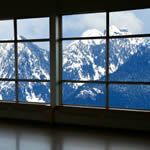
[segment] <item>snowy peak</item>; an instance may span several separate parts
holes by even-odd
[[[116,26],[112,25],[109,27],[109,31],[110,33],[108,34],[113,35],[119,35],[120,33],[120,31]]]
[[[82,37],[97,37],[104,36],[104,34],[100,31],[96,29],[91,29],[89,30],[88,30],[84,32],[83,33],[81,36]],[[99,45],[100,44],[102,40],[100,39],[91,39],[87,40],[82,40],[82,43],[86,45]]]
[[[109,32],[110,36],[114,36],[117,35],[115,36],[120,35],[127,35],[132,33],[129,33],[127,28],[125,27],[120,28],[120,29],[115,26],[116,25],[111,25],[109,28]]]
[[[110,36],[125,35],[131,34],[132,33],[128,32],[128,29],[125,27],[118,28],[114,25],[111,25],[109,28]],[[106,35],[106,31],[104,31],[104,33],[96,29],[88,29],[90,30],[86,30],[86,31],[82,33],[81,37],[98,37]]]
[[[121,28],[120,29],[121,32],[126,32],[127,34],[128,30],[126,27],[123,27]]]
[[[17,38],[19,40],[26,40],[26,38],[24,36],[20,35],[18,35]]]
[[[98,30],[96,29],[91,29],[89,30],[88,30],[84,32],[83,33],[81,36],[82,37],[93,37],[104,36],[104,34]]]

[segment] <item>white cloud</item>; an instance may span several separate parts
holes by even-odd
[[[64,29],[63,27],[64,32],[63,32],[65,36],[79,36],[85,31],[91,29],[97,29],[101,31],[104,31],[105,30],[106,22],[106,17],[105,13],[96,13],[94,14],[89,14],[77,15],[65,16],[63,20],[63,25]]]
[[[128,29],[129,32],[134,33],[141,33],[143,29],[144,24],[143,23],[141,19],[140,21],[140,17],[139,19],[134,13],[130,11],[131,12],[127,11],[122,11],[124,12],[114,12],[110,14],[110,25],[114,25],[119,28],[124,28],[124,27]]]
[[[33,19],[22,19],[18,20],[18,34],[26,37],[27,38],[48,38],[49,36],[49,18],[35,18]]]
[[[13,39],[14,35],[14,33],[13,26],[14,28],[13,24],[13,20],[7,20],[3,21],[0,21],[0,39],[3,40],[8,40]]]
[[[97,29],[103,32],[105,30],[106,26],[106,17],[105,13],[96,13],[94,14],[74,15],[66,16],[64,17],[63,22],[64,28],[63,28],[65,37],[66,36],[79,36],[85,31],[91,29]],[[115,12],[111,13],[110,18],[110,25],[114,25],[119,28],[121,28],[126,27],[129,31],[130,32],[134,33],[138,33],[142,32],[144,24],[143,23],[135,14],[133,11],[125,11],[121,12]]]

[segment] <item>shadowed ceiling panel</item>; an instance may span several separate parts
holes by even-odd
[[[96,11],[94,12],[100,11],[104,11],[108,10],[111,11],[118,10],[135,9],[142,8],[146,8],[150,7],[150,1],[148,0],[58,0],[58,4],[57,2],[58,8],[58,13],[67,14],[72,13],[91,12]]]
[[[3,0],[2,2],[1,0],[0,18],[4,18],[23,17],[42,16],[48,16],[52,14],[65,14],[80,13],[93,12],[111,10],[111,11],[118,10],[132,9],[141,8],[146,8],[150,7],[150,1],[148,0],[17,0],[10,1],[8,0]]]

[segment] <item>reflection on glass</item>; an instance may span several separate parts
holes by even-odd
[[[15,78],[15,64],[14,49],[14,44],[12,43],[0,43],[0,78]]]
[[[22,102],[26,102],[41,103],[50,103],[50,83],[48,82],[19,82],[19,101]]]
[[[53,149],[53,144],[54,146],[56,141],[53,141],[53,136],[54,136],[51,131],[51,137],[49,134],[48,130],[43,129],[41,130],[37,130],[37,128],[28,128],[30,129],[22,130],[21,131],[19,135],[18,141],[17,141],[19,146],[16,148],[19,148],[14,150],[28,150],[26,149],[31,150],[35,149],[37,150],[55,150],[55,148]],[[13,150],[12,148],[11,150]]]
[[[150,71],[150,39],[148,38],[124,38],[120,39],[114,39],[110,40],[110,59],[109,57],[110,64],[109,68],[110,74],[110,80],[119,81],[145,81],[149,82],[150,80],[150,75],[149,77]]]
[[[113,36],[127,35],[136,34],[145,34],[150,33],[150,27],[149,29],[150,23],[150,22],[148,18],[150,18],[150,9],[143,9],[139,10],[134,10],[126,11],[114,12],[110,13],[110,35]]]
[[[26,42],[22,43],[18,43],[18,74],[20,79],[50,79],[50,57],[49,42],[37,42],[33,43],[29,42]]]
[[[115,85],[110,85],[109,94],[110,101],[109,106],[115,108],[135,109],[150,109],[150,103],[149,99],[150,95],[150,86],[148,85],[130,85],[124,84],[122,85],[119,84]]]
[[[15,101],[16,98],[15,93],[15,82],[11,81],[0,81],[0,100],[9,101]]]
[[[63,37],[80,37],[78,36],[87,37],[95,37],[104,36],[106,28],[106,13],[93,13],[89,14],[85,14],[73,15],[69,15],[63,16],[63,33]]]
[[[13,40],[14,38],[14,29],[13,20],[1,20],[0,23],[0,40]]]
[[[104,137],[106,136],[99,135],[101,136],[97,135],[97,138],[93,138],[93,136],[87,136],[89,135],[89,131],[88,134],[85,130],[85,132],[82,132],[82,136],[81,137],[81,133],[77,133],[76,131],[74,132],[72,132],[70,136],[69,132],[65,137],[65,140],[63,140],[62,149],[65,150],[115,150],[110,148],[111,146],[109,147],[107,141],[108,143],[107,138]],[[113,137],[113,141],[114,141],[114,135]],[[113,143],[112,141],[111,145],[113,144]],[[124,144],[123,146],[125,146]],[[129,150],[131,150],[130,148]]]
[[[1,133],[0,136],[0,140],[1,144],[0,145],[0,149],[11,150],[15,150],[19,147],[17,147],[17,142],[18,142],[16,138],[16,133],[18,130],[14,127],[10,126],[12,127],[9,126],[10,124],[7,125],[1,124],[0,133]]]
[[[49,19],[48,17],[46,18],[39,18],[23,19],[18,19],[17,21],[18,33],[18,38],[20,41],[20,37],[19,36],[22,36],[27,39],[36,39],[49,38]]]
[[[64,41],[63,44],[63,79],[70,80],[105,80],[105,63],[106,65],[105,58],[105,47],[106,45],[105,40],[101,39],[91,39],[89,40],[84,40],[68,41]]]
[[[76,105],[94,106],[105,106],[105,85],[96,84],[90,83],[85,84],[83,83],[64,83],[63,86],[63,104]]]

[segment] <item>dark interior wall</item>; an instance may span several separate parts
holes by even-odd
[[[3,0],[2,2],[1,0],[0,14],[0,18],[6,18],[21,17],[44,16],[48,16],[54,14],[65,14],[80,13],[93,12],[111,10],[109,11],[120,10],[132,9],[143,8],[149,8],[150,6],[150,1],[148,0],[17,0],[10,0],[12,1],[7,0]]]
[[[129,9],[147,8],[150,7],[150,1],[148,0],[58,0],[58,10],[57,8],[58,13],[64,14],[71,13],[89,12],[106,11],[124,10]]]

